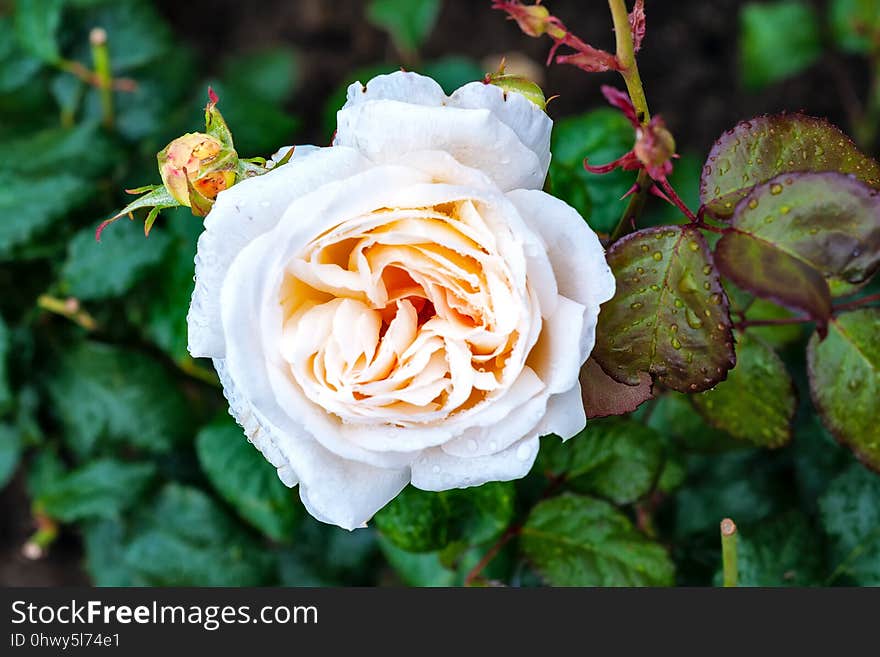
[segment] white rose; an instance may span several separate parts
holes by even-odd
[[[189,349],[193,356],[213,358],[233,414],[289,487],[299,484],[303,504],[317,519],[351,529],[361,526],[409,483],[431,492],[523,477],[533,464],[542,434],[572,437],[586,425],[577,374],[592,349],[599,306],[613,295],[615,283],[596,235],[572,207],[541,191],[549,164],[550,118],[525,98],[476,81],[447,96],[433,80],[411,73],[394,73],[350,86],[333,147],[296,149],[291,162],[220,193],[200,236],[196,261],[197,282],[189,315]]]

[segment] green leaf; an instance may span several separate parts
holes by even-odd
[[[367,7],[366,16],[370,23],[389,32],[399,52],[411,54],[416,52],[430,34],[436,22],[441,6],[440,0],[371,0]]]
[[[674,578],[674,566],[663,547],[652,542],[634,528],[628,519],[607,502],[570,494],[566,494],[541,502],[533,508],[521,533],[520,543],[524,554],[550,584],[558,586],[671,586]]]
[[[10,385],[8,368],[7,364],[11,347],[11,335],[3,318],[0,314],[0,415],[4,414],[8,409],[12,402],[12,390]]]
[[[170,451],[177,442],[189,435],[194,411],[177,389],[175,382],[158,362],[138,352],[93,342],[82,342],[74,345],[66,345],[64,350],[55,355],[55,367],[47,383],[54,410],[63,425],[66,444],[81,458],[100,451],[109,445],[127,444],[149,453],[164,453]]]
[[[880,470],[880,346],[880,309],[872,308],[843,313],[830,322],[828,337],[822,341],[815,332],[808,343],[807,356],[811,395],[826,427],[840,441],[850,447],[859,459],[874,469]]]
[[[378,566],[376,559],[378,555],[376,533],[370,528],[348,531],[335,526],[324,524],[306,515],[298,527],[293,545],[279,551],[281,583],[286,586],[345,585],[375,585]]]
[[[61,21],[61,17],[64,0],[21,0],[16,3],[15,20],[16,36],[21,47],[35,57],[51,64],[59,62],[61,58],[58,41],[58,31]]]
[[[286,101],[298,83],[298,63],[295,53],[288,47],[275,47],[237,56],[229,60],[225,66],[224,81],[239,92],[246,92],[265,102],[278,105]]]
[[[31,80],[41,67],[41,61],[23,52],[15,39],[15,29],[10,18],[5,16],[0,16],[0,94],[16,90]]]
[[[483,67],[477,62],[467,57],[451,55],[426,62],[420,68],[421,73],[435,80],[447,94],[451,94],[460,87],[470,82],[481,80],[484,75]]]
[[[880,32],[880,0],[832,0],[830,7],[830,20],[833,36],[838,46],[845,51],[863,54],[869,54],[874,46],[875,40]]]
[[[493,482],[477,487],[444,491],[438,493],[423,491],[409,486],[374,517],[375,526],[391,541],[399,547],[410,552],[427,552],[439,550],[454,542],[466,541],[470,546],[486,542],[498,536],[511,522],[514,510],[514,486],[508,482]]]
[[[411,586],[428,587],[447,587],[454,586],[456,582],[456,572],[443,564],[438,552],[418,553],[409,552],[398,547],[391,541],[380,535],[379,542],[380,548],[388,561],[405,583]]]
[[[562,119],[554,126],[551,141],[552,158],[549,173],[553,194],[569,203],[585,218],[593,229],[601,233],[611,233],[626,208],[626,201],[620,201],[622,197],[634,183],[635,173],[618,170],[607,174],[599,175],[587,172],[583,166],[584,159],[588,158],[591,164],[603,164],[614,160],[633,147],[634,137],[632,126],[619,111],[603,108],[579,116]]]
[[[34,501],[46,515],[64,522],[73,522],[87,519],[116,517],[137,502],[155,475],[155,466],[148,463],[127,463],[112,459],[103,459],[93,461],[58,478],[54,478],[41,488]]]
[[[669,391],[656,399],[649,408],[650,414],[645,423],[661,434],[670,438],[683,449],[700,452],[714,452],[721,451],[734,447],[741,447],[741,443],[735,441],[723,432],[708,425],[690,402],[690,396]]]
[[[101,243],[96,241],[94,228],[88,227],[77,233],[70,242],[67,257],[61,271],[61,281],[68,293],[82,300],[94,300],[120,296],[126,293],[154,267],[162,261],[171,243],[170,237],[161,231],[154,231],[148,238],[144,236],[142,227],[138,222],[123,220],[103,231]]]
[[[295,494],[280,481],[274,468],[245,437],[240,427],[226,415],[202,429],[196,437],[196,449],[201,467],[216,490],[239,514],[246,521],[274,540],[285,542],[290,540],[300,515],[301,506],[294,498]]]
[[[739,123],[716,141],[708,156],[701,181],[700,199],[713,215],[723,218],[731,217],[738,203],[748,195],[754,186],[763,184],[782,174],[798,172],[836,172],[852,175],[868,185],[880,189],[880,165],[860,151],[850,138],[839,129],[826,121],[801,114],[781,114],[759,117]]]
[[[199,490],[175,484],[167,484],[157,497],[154,503],[135,528],[124,547],[123,562],[130,572],[135,585],[165,586],[259,586],[270,583],[276,561],[240,527],[208,496]]]
[[[760,338],[769,345],[775,348],[783,347],[802,338],[804,333],[803,324],[792,323],[788,324],[765,326],[749,326],[749,333]],[[749,304],[744,316],[747,321],[789,319],[794,317],[794,313],[785,308],[765,299],[753,298],[753,301]]]
[[[880,586],[880,487],[880,477],[858,465],[853,465],[835,479],[820,500],[821,522],[830,539],[833,562],[836,566],[830,577],[829,583],[843,576],[861,586]]]
[[[740,12],[740,70],[745,87],[755,92],[774,82],[800,73],[818,60],[822,53],[822,47],[818,17],[811,6],[797,0],[787,0],[765,4],[747,4]]]
[[[12,478],[16,471],[22,455],[22,447],[20,433],[15,427],[7,424],[0,424],[0,491],[4,488]]]
[[[58,220],[89,198],[94,192],[88,181],[73,175],[66,174],[26,177],[15,174],[3,175],[3,183],[0,187],[0,217],[4,217],[0,224],[0,257],[6,256],[16,248],[24,245],[48,229]]]
[[[779,447],[790,441],[792,436],[791,424],[796,410],[796,399],[794,385],[782,361],[774,351],[760,339],[747,333],[737,335],[737,364],[729,373],[728,378],[710,390],[691,397],[692,402],[709,423],[737,438],[765,447]]]
[[[74,174],[79,177],[95,177],[112,167],[113,161],[121,155],[120,151],[100,129],[99,125],[92,123],[85,123],[73,128],[50,128],[0,142],[0,161],[5,169],[21,174],[45,176],[49,174]]]
[[[754,525],[738,525],[737,537],[738,586],[757,587],[799,587],[821,585],[823,576],[823,546],[821,538],[814,531],[805,515],[798,511],[792,511],[779,516],[775,516]],[[720,569],[715,576],[716,586],[721,584],[722,575]]]
[[[657,482],[662,464],[664,450],[661,436],[652,429],[640,423],[630,420],[611,419],[590,422],[585,430],[564,444],[553,437],[546,438],[542,449],[549,452],[548,465],[553,475],[566,475],[566,486],[578,492],[596,495],[620,505],[634,502],[649,492]]]
[[[118,519],[102,519],[82,523],[81,530],[86,557],[85,566],[95,586],[108,587],[133,585],[132,574],[126,566],[124,560],[125,525]]]
[[[612,300],[602,306],[593,357],[612,378],[629,385],[639,385],[645,372],[667,387],[683,392],[698,392],[711,387],[724,378],[735,362],[727,300],[704,239],[699,230],[689,226],[666,226],[645,229],[629,235],[613,244],[605,255],[617,281],[617,292]]]
[[[805,311],[824,326],[831,312],[831,293],[826,279],[856,285],[870,278],[880,265],[880,192],[847,175],[833,172],[784,174],[754,188],[749,197],[738,204],[733,217],[731,232],[726,233],[716,245],[716,261],[720,271],[742,288],[788,307]]]

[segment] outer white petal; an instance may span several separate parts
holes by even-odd
[[[215,359],[215,366],[221,379],[230,407],[230,412],[243,427],[249,439],[278,470],[279,476],[286,485],[291,487],[299,483],[301,499],[310,513],[319,520],[351,530],[362,526],[381,508],[397,495],[410,480],[409,468],[390,470],[346,460],[326,450],[309,437],[279,430],[268,419],[258,412],[241,392],[229,374],[224,359]]]
[[[195,263],[196,283],[188,316],[188,344],[190,353],[197,357],[224,357],[225,348],[220,321],[220,290],[231,262],[243,248],[255,238],[275,227],[284,212],[292,201],[330,181],[348,176],[370,165],[358,152],[345,148],[322,148],[297,150],[289,163],[266,174],[243,181],[219,194],[212,210],[205,219],[205,231],[200,235]]]
[[[537,434],[542,436],[553,433],[566,440],[576,435],[582,431],[587,423],[581,391],[580,383],[576,383],[574,387],[563,393],[551,396],[548,402],[545,414],[537,429]]]
[[[507,194],[526,223],[543,238],[556,275],[557,284],[560,294],[584,306],[584,320],[580,343],[580,355],[581,363],[585,362],[595,342],[595,330],[600,304],[612,298],[615,292],[615,279],[605,259],[604,252],[597,236],[575,209],[562,201],[545,193],[534,190],[514,190]]]
[[[539,440],[537,435],[532,435],[521,440],[505,450],[496,454],[469,458],[452,456],[437,448],[426,450],[423,454],[412,466],[412,484],[418,488],[430,491],[437,491],[475,486],[491,481],[507,481],[521,478],[527,474],[533,465],[539,449]]]
[[[433,81],[413,73],[399,72],[375,78],[366,84],[356,83],[349,87],[348,100],[337,116],[336,144],[355,148],[375,162],[390,162],[409,152],[427,150],[444,150],[467,166],[479,169],[488,175],[505,191],[518,188],[537,189],[542,187],[549,163],[550,119],[536,107],[530,112],[521,102],[529,102],[517,94],[507,94],[512,107],[506,107],[503,95],[491,90],[479,93],[469,85],[461,90],[459,96],[446,97]]]

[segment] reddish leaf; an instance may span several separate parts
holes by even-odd
[[[654,397],[653,386],[650,375],[642,372],[640,384],[633,386],[620,383],[609,377],[593,359],[589,359],[581,370],[580,379],[583,400],[587,417],[591,419],[625,414],[633,411],[645,401]]]
[[[880,165],[859,151],[851,139],[836,127],[824,120],[800,114],[784,114],[771,116],[764,116],[740,123],[721,137],[711,150],[701,178],[700,199],[713,215],[722,218],[729,218],[740,200],[747,196],[754,186],[762,184],[783,173],[834,171],[853,175],[871,187],[880,188]]]
[[[709,388],[724,379],[735,360],[727,300],[705,240],[699,230],[689,225],[653,227],[636,232],[614,243],[606,255],[617,281],[617,294],[602,307],[593,356],[602,369],[617,381],[633,386],[642,384],[644,374],[670,388],[684,392],[698,392]]]

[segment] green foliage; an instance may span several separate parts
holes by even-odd
[[[494,482],[473,488],[431,493],[410,486],[376,515],[374,521],[377,528],[395,545],[410,552],[428,552],[440,550],[452,543],[478,544],[490,541],[504,530],[512,519],[514,507],[514,487],[508,483]]]
[[[553,437],[546,438],[542,449],[542,463],[556,477],[566,476],[566,486],[578,492],[597,496],[619,505],[634,502],[649,492],[657,482],[663,461],[664,449],[660,434],[639,422],[624,420],[603,420],[590,422],[584,431],[563,445]]]
[[[532,510],[522,531],[521,540],[523,552],[548,582],[558,586],[667,586],[673,583],[674,566],[663,547],[647,539],[634,528],[630,521],[610,504],[596,499],[567,494],[538,503]]]
[[[396,46],[400,52],[408,54],[415,53],[426,39],[435,25],[441,6],[440,0],[371,0],[367,6],[366,17],[373,24],[389,32]]]
[[[690,227],[666,226],[641,230],[613,243],[606,256],[617,281],[615,298],[603,305],[597,329],[597,342],[593,355],[605,372],[620,382],[630,385],[640,384],[640,373],[648,373],[657,381],[670,388],[683,392],[695,392],[705,390],[724,378],[727,371],[734,363],[733,345],[726,298],[716,272],[710,263],[708,247],[700,231]]]
[[[859,585],[870,586],[880,586],[880,504],[880,477],[858,465],[853,465],[834,480],[820,500],[821,519],[825,530],[830,537],[833,561],[836,565],[829,580],[845,579]]]
[[[4,423],[0,423],[0,490],[2,490],[10,480],[14,474],[20,461],[23,447],[21,443],[20,435],[14,427]]]
[[[53,518],[66,522],[103,518],[116,518],[137,501],[156,474],[156,467],[149,463],[127,463],[112,459],[97,459],[68,473],[42,482],[34,492],[34,500],[42,512]]]
[[[615,160],[632,147],[634,137],[632,126],[622,114],[611,109],[604,108],[574,117],[564,118],[556,122],[552,135],[551,150],[553,154],[549,173],[553,194],[563,199],[575,208],[588,222],[593,229],[601,233],[611,233],[626,207],[626,201],[620,200],[633,184],[635,174],[619,170],[603,175],[591,174],[584,169],[583,164],[585,157],[592,164],[602,164]]]
[[[832,0],[829,15],[833,36],[838,46],[845,51],[856,53],[867,54],[875,47],[875,39],[880,30],[880,2],[876,0]]]
[[[751,90],[758,90],[774,82],[799,73],[809,67],[820,57],[822,50],[818,17],[810,5],[799,0],[785,0],[764,4],[749,3],[740,12],[740,42],[741,72],[745,86]]]
[[[58,36],[64,0],[28,0],[16,4],[15,21],[16,34],[20,46],[28,51],[33,56],[50,63],[57,63],[60,59]]]
[[[727,379],[708,391],[692,396],[693,403],[711,424],[742,440],[750,441],[760,446],[779,447],[791,439],[791,426],[796,406],[795,390],[784,364],[777,354],[760,339],[744,333],[737,336],[737,364],[729,373]]]
[[[738,527],[737,550],[738,586],[782,587],[793,586],[814,586],[823,584],[824,550],[821,538],[810,525],[808,518],[799,512],[789,512],[752,525]],[[721,576],[720,570],[715,576],[715,584],[720,586]]]
[[[8,328],[1,314],[0,317],[0,417],[12,403],[12,391],[9,379],[8,365],[9,355],[11,348],[11,336]]]
[[[293,493],[280,481],[275,470],[255,448],[246,440],[241,429],[226,415],[202,429],[196,437],[196,445],[199,461],[203,470],[220,495],[236,510],[243,519],[272,539],[283,542],[290,541],[302,509]]]
[[[874,469],[880,469],[880,346],[880,309],[863,309],[841,314],[830,323],[828,337],[822,341],[816,333],[811,338],[807,350],[811,393],[825,425],[839,440],[849,446],[861,460]]]
[[[148,453],[165,453],[189,435],[194,417],[191,409],[177,389],[177,385],[163,366],[141,353],[90,341],[82,341],[56,355],[56,365],[47,383],[54,410],[64,429],[64,438],[68,447],[81,459],[126,445]]]

